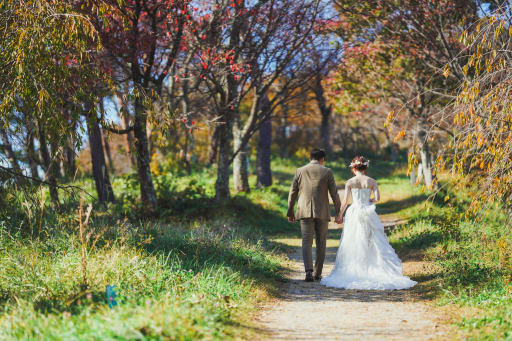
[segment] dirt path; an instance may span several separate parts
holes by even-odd
[[[367,291],[326,288],[317,282],[307,283],[303,281],[304,275],[300,243],[300,239],[285,239],[276,241],[297,247],[291,256],[287,283],[283,285],[281,297],[270,303],[263,311],[260,317],[261,327],[267,334],[261,339],[280,340],[418,340],[445,339],[447,330],[441,324],[436,311],[430,302],[422,300],[415,291]],[[338,226],[331,224],[328,238],[326,263],[324,267],[324,276],[329,274],[334,264],[341,231]],[[415,258],[414,260],[404,260],[404,273],[408,275],[422,273],[425,263]],[[391,221],[382,221],[387,225],[392,225]]]

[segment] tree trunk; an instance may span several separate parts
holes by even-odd
[[[231,115],[224,116],[229,119],[219,127],[218,155],[218,167],[217,178],[215,187],[216,191],[215,198],[218,202],[226,199],[230,197],[229,186],[229,169],[231,152],[230,143],[232,139],[232,128],[229,122]]]
[[[65,158],[64,163],[65,175],[71,178],[75,177],[76,169],[76,163],[75,161],[76,157],[74,147],[74,142],[72,137],[70,137],[69,136],[67,145],[65,147]]]
[[[390,146],[391,150],[391,160],[393,163],[397,162],[398,158],[399,149],[399,145],[397,143],[393,143],[393,141]]]
[[[38,168],[38,163],[35,151],[34,134],[33,132],[29,132],[27,135],[25,146],[25,152],[27,157],[27,161],[31,173],[31,177],[35,179],[39,179]]]
[[[57,185],[58,163],[56,160],[56,148],[52,143],[51,154],[49,152],[45,133],[44,129],[40,125],[38,126],[39,148],[43,165],[45,172],[43,180],[48,183],[49,191],[51,200],[54,205],[59,206],[59,199]]]
[[[50,155],[51,159],[50,160],[48,174],[49,190],[52,203],[58,207],[60,204],[58,192],[57,183],[59,161],[57,157],[58,152],[58,148],[55,142],[50,142]]]
[[[89,115],[88,113],[87,124],[92,164],[93,177],[95,181],[96,189],[98,196],[98,200],[100,203],[111,202],[115,201],[113,190],[111,185],[107,166],[105,160],[104,151],[102,143],[102,136],[99,124],[96,118]]]
[[[17,173],[21,175],[21,169],[18,162],[16,155],[12,147],[12,145],[8,137],[7,132],[4,128],[0,128],[0,134],[3,146],[3,150],[8,159],[11,164],[12,170]]]
[[[209,151],[208,164],[210,166],[214,164],[216,162],[218,150],[219,140],[220,130],[220,126],[217,124],[215,124],[213,132],[211,136],[209,147]]]
[[[418,139],[420,148],[421,166],[424,180],[427,188],[432,189],[434,185],[432,169],[432,161],[431,154],[428,141],[428,137],[427,132],[424,126],[420,125],[418,127]]]
[[[424,177],[423,166],[420,162],[418,165],[416,181],[418,181],[420,183],[425,181]]]
[[[235,157],[233,163],[233,176],[234,188],[236,192],[249,192],[250,190],[249,182],[248,177],[249,175],[247,150],[245,146],[242,146],[243,141],[242,140],[242,132],[240,128],[240,119],[237,117],[234,124],[233,131],[234,131],[233,136],[234,137],[233,146],[234,152],[238,151],[242,147],[242,148]]]
[[[322,117],[321,126],[321,136],[323,148],[327,152],[331,152],[330,137],[330,118],[332,110],[332,106],[327,104],[327,102],[324,96],[324,91],[322,83],[322,75],[318,74],[315,78],[315,86],[314,90],[316,101]]]
[[[414,166],[413,165],[409,175],[410,183],[411,185],[415,185],[416,183],[416,170]]]
[[[282,115],[280,120],[279,131],[279,142],[280,158],[284,158],[288,156],[288,130],[287,132],[288,126],[287,128],[288,121],[287,123],[288,117],[288,107],[286,103],[281,104],[282,111]]]
[[[184,160],[186,167],[187,174],[191,175],[190,153],[193,153],[194,149],[194,141],[193,128],[189,129],[186,125],[184,126],[185,132],[185,140],[183,160]],[[184,115],[187,115],[187,123],[191,123],[188,117],[189,110],[188,87],[188,81],[184,81],[183,87],[183,91],[182,110]]]
[[[271,158],[272,129],[272,124],[270,119],[267,119],[261,126],[259,130],[259,137],[257,153],[257,181],[258,187],[262,186],[267,187],[272,185]]]
[[[126,147],[129,154],[131,165],[133,168],[136,164],[136,160],[134,150],[134,139],[133,132],[131,131],[126,134]],[[124,128],[127,129],[130,127],[130,118],[127,112],[125,112],[121,115],[123,116]]]
[[[148,214],[155,214],[157,204],[156,193],[153,184],[150,168],[150,157],[148,147],[147,131],[146,129],[147,117],[140,99],[136,98],[135,103],[134,136],[135,140],[134,142],[136,153],[137,170],[140,184],[141,197],[145,212]]]
[[[101,130],[100,129],[103,142],[105,153],[106,156],[108,161],[108,168],[112,173],[115,171],[113,162],[111,154],[111,149],[108,140],[108,138],[104,130]]]
[[[218,162],[218,171],[215,189],[216,189],[215,200],[220,201],[226,200],[230,196],[229,183],[229,169],[231,154],[230,144],[233,136],[233,120],[235,116],[235,112],[238,108],[239,85],[236,80],[234,74],[227,74],[225,80],[225,89],[222,101],[223,105],[221,116],[222,125],[220,127],[218,150],[219,155]],[[239,46],[240,42],[240,34],[243,23],[243,16],[237,16],[233,22],[230,34],[228,48],[233,49]],[[234,2],[235,10],[240,11],[245,8],[245,0]]]
[[[120,115],[123,121],[124,129],[128,129],[130,126],[130,115],[129,106],[124,93],[128,91],[124,84],[121,91],[116,92],[116,97],[119,102],[120,106]],[[136,164],[134,149],[134,141],[133,132],[131,131],[126,134],[126,149],[129,155],[132,169]]]
[[[322,111],[321,133],[322,143],[323,147],[326,152],[330,152],[331,148],[330,143],[330,123],[329,125],[330,117],[330,110],[326,111]]]

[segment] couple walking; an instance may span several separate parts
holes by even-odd
[[[354,176],[346,182],[343,202],[340,201],[332,171],[324,166],[326,155],[324,151],[316,149],[311,152],[309,164],[297,170],[290,189],[287,215],[290,222],[300,221],[302,236],[302,249],[307,283],[318,279],[322,285],[338,288],[372,290],[405,289],[413,286],[417,283],[402,275],[402,263],[389,243],[384,232],[384,228],[375,211],[375,203],[381,199],[377,182],[366,175],[368,160],[361,156],[355,157],[350,166]],[[336,258],[336,265],[329,276],[322,278],[322,272],[326,251],[326,241],[330,217],[329,206],[329,194],[334,204],[336,212],[335,222],[341,224],[345,221]],[[314,236],[316,241],[316,260],[313,266],[312,247]],[[352,203],[344,216],[350,196]],[[296,214],[294,207],[298,199]]]

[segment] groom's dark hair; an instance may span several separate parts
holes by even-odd
[[[316,160],[318,161],[324,158],[326,158],[326,154],[324,150],[318,149],[316,148],[312,150],[310,154],[310,160]]]

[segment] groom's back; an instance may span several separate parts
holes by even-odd
[[[291,190],[289,200],[293,201],[298,196],[297,214],[296,215],[297,219],[311,218],[330,219],[328,194],[331,192],[331,196],[337,197],[337,192],[332,171],[328,168],[323,166],[317,162],[312,162],[297,170]]]

